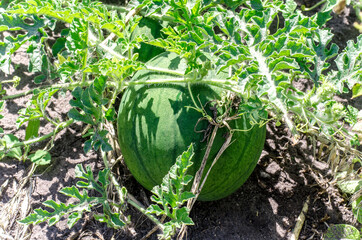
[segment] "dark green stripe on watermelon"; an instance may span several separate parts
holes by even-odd
[[[178,156],[193,142],[195,146],[194,164],[188,173],[194,175],[201,163],[206,147],[206,143],[201,141],[204,137],[202,133],[196,133],[193,128],[202,114],[186,106],[194,106],[186,85],[166,84],[163,85],[139,85],[128,88],[123,95],[120,105],[118,117],[118,133],[120,146],[126,163],[133,176],[145,187],[149,189],[162,182],[162,178],[166,175]],[[264,145],[266,129],[255,126],[251,131],[238,131],[234,133],[232,143],[224,153],[212,170],[198,200],[216,200],[227,196],[239,188],[249,177],[256,165]],[[222,90],[214,87],[198,84],[191,87],[194,97],[199,96],[202,103],[219,98]],[[176,55],[165,53],[149,62],[150,65],[155,65],[166,68],[170,66],[174,69],[185,69],[185,62],[179,59]],[[225,140],[227,129],[223,128],[218,130],[206,169],[208,168]],[[135,75],[134,80],[158,79],[166,76],[155,72],[141,71]],[[239,120],[229,121],[231,128],[245,130],[250,128],[250,120],[242,116]],[[197,129],[205,129],[208,124],[205,120],[198,124]],[[257,119],[258,115],[253,117]]]

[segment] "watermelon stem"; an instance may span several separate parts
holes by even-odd
[[[31,139],[21,142],[16,142],[8,146],[7,145],[8,149],[19,147],[22,147],[30,145],[44,140],[51,137],[54,137],[57,133],[71,125],[74,121],[74,119],[70,119],[69,121],[63,122],[59,124],[58,125],[55,130],[47,134],[40,137],[35,138]]]
[[[150,220],[156,224],[158,228],[159,228],[163,231],[164,228],[161,222],[155,217],[151,214],[147,214],[146,209],[134,196],[127,192],[127,203],[128,203],[134,207],[139,211],[149,218]],[[105,152],[101,150],[101,153],[103,161],[107,170],[109,170],[109,175],[112,182],[115,187],[117,192],[119,196],[123,196],[122,192],[122,188],[115,177],[110,169],[107,157]]]
[[[199,196],[204,185],[211,171],[211,170],[223,153],[228,147],[230,145],[233,134],[230,132],[227,138],[221,147],[204,177],[202,183],[201,180],[206,164],[208,158],[217,132],[219,128],[219,124],[216,124],[214,127],[211,138],[207,146],[207,148],[203,159],[200,167],[195,176],[191,191],[195,196],[195,197],[188,200],[187,204],[187,208],[191,210],[198,197]],[[181,228],[180,232],[178,236],[178,239],[183,239],[183,237],[186,232],[187,225],[183,224]],[[201,186],[200,184],[201,181]]]
[[[196,84],[201,83],[201,81],[197,79],[180,77],[177,77],[173,78],[158,79],[150,80],[140,80],[125,82],[124,85],[126,86],[143,85],[158,84],[162,84],[177,83],[175,84],[184,83],[191,84],[195,83]],[[237,83],[227,80],[213,79],[203,78],[202,80],[202,84],[207,85],[215,86],[223,89],[232,91],[240,94],[241,92],[240,88],[235,84]],[[159,72],[165,73],[169,73],[166,68]],[[161,70],[161,67],[157,69]]]
[[[208,158],[218,129],[219,128],[218,125],[215,125],[209,142],[200,167],[198,171],[196,172],[193,184],[191,190],[192,193],[196,195],[195,198],[188,200],[187,206],[190,210],[192,208],[195,202],[201,191],[200,184],[201,180],[206,164]]]

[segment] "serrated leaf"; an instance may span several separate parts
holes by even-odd
[[[81,199],[83,199],[83,197],[79,191],[75,186],[71,186],[73,187],[65,187],[60,190],[59,193],[61,193],[67,196],[76,198]]]
[[[147,212],[152,214],[156,214],[158,216],[165,213],[165,211],[160,208],[160,206],[153,204],[154,205],[150,205],[147,209]]]
[[[82,215],[80,212],[74,212],[70,214],[68,218],[67,224],[68,228],[71,228],[81,219]]]
[[[177,157],[176,162],[170,169],[170,170],[163,179],[161,186],[155,186],[152,190],[153,195],[151,196],[151,200],[157,204],[150,205],[147,209],[147,213],[152,214],[168,216],[171,220],[164,225],[162,237],[170,236],[175,233],[176,228],[180,228],[184,222],[184,224],[193,224],[192,219],[188,216],[189,212],[185,207],[180,208],[183,203],[189,199],[195,197],[195,195],[189,192],[184,190],[185,185],[189,182],[192,176],[187,175],[187,169],[193,164],[191,160],[194,154],[194,149],[192,143],[187,150]]]
[[[116,117],[116,113],[114,109],[115,108],[112,108],[108,109],[105,113],[105,117],[108,121],[112,122],[115,121]]]
[[[104,130],[102,130],[98,132],[95,132],[91,139],[92,139],[92,144],[95,150],[97,150],[100,148],[105,152],[111,151],[112,149],[111,145],[108,143],[108,139],[106,136],[108,133],[108,131]]]
[[[182,208],[176,210],[176,218],[178,221],[183,223],[187,225],[193,225],[194,223],[190,217],[189,216],[189,211],[186,207],[182,207]]]
[[[269,62],[269,67],[271,70],[273,72],[281,70],[294,69],[298,69],[299,67],[296,61],[293,59],[285,57],[281,57],[274,60],[270,63]]]
[[[287,17],[294,13],[294,12],[297,7],[297,3],[293,0],[286,0],[285,4],[285,8],[283,14],[284,17]]]
[[[111,213],[110,215],[110,219],[112,222],[113,227],[117,228],[121,228],[121,227],[125,226],[125,224],[120,218],[120,214],[118,213]]]
[[[85,173],[83,166],[81,164],[77,164],[75,168],[75,176],[78,178],[85,178],[83,177]]]
[[[95,79],[94,82],[94,88],[99,95],[103,95],[101,94],[103,93],[106,86],[106,77],[102,76],[100,77]]]
[[[362,35],[359,35],[355,43],[351,40],[348,41],[346,47],[341,54],[339,54],[335,60],[338,70],[337,72],[331,72],[328,76],[331,80],[336,86],[339,92],[343,92],[343,88],[345,84],[351,89],[357,84],[362,84],[362,72],[361,68],[362,60]]]
[[[193,193],[186,191],[182,193],[181,196],[182,202],[184,202],[190,199],[195,197],[195,195]]]
[[[0,43],[0,70],[8,74],[10,73],[11,55],[23,45],[29,41],[31,46],[36,43],[38,47],[41,47],[40,40],[41,42],[40,32],[45,33],[39,30],[47,26],[49,22],[45,19],[40,18],[37,16],[30,16],[25,17],[21,15],[17,15],[5,13],[0,13],[0,28],[2,31],[7,30],[15,31],[18,30],[23,30],[23,32],[16,33],[14,37],[9,36],[5,38],[3,43]],[[33,22],[31,25],[26,22],[29,20]]]
[[[109,183],[108,176],[108,170],[104,170],[99,173],[98,178],[102,180],[102,185],[98,184],[96,180],[94,179],[93,174],[89,166],[87,166],[85,171],[82,165],[78,164],[75,169],[75,176],[88,180],[88,184],[79,180],[76,185],[87,185],[87,189],[93,189],[101,193],[101,197],[89,197],[86,189],[81,193],[76,186],[62,188],[59,192],[69,197],[75,198],[77,201],[67,205],[64,203],[57,203],[52,200],[48,200],[43,203],[44,206],[53,209],[52,213],[42,209],[35,209],[33,213],[28,216],[19,222],[27,224],[35,223],[35,224],[46,221],[49,221],[49,225],[52,225],[58,222],[64,215],[68,215],[68,219],[67,223],[69,227],[73,227],[76,222],[81,218],[83,212],[90,212],[93,206],[98,204],[102,205],[105,213],[104,217],[99,219],[107,222],[109,226],[116,228],[124,226],[125,224],[120,218],[119,213],[114,213],[109,211],[110,207],[109,202],[108,204],[106,189]],[[123,204],[125,199],[120,199]]]
[[[258,11],[262,11],[263,10],[263,6],[262,1],[258,0],[252,0],[254,1],[250,1],[251,5],[252,8]]]
[[[92,85],[87,88],[89,96],[91,100],[92,101],[97,105],[103,105],[102,102],[102,94],[103,96],[102,92],[100,93],[98,93],[94,87],[93,83]],[[93,106],[92,107],[93,109]]]
[[[70,109],[68,113],[68,117],[78,121],[80,121],[93,125],[94,123],[93,118],[92,120],[91,116],[84,114],[82,114],[77,110],[73,108],[71,109]]]
[[[89,188],[90,187],[90,183],[82,181],[78,181],[76,185],[78,186],[76,187],[83,188]]]
[[[109,171],[106,169],[103,170],[98,173],[98,180],[102,185],[103,188],[106,188],[108,184],[108,175]]]

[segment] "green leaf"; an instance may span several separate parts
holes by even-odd
[[[106,216],[102,214],[95,214],[93,215],[95,219],[96,220],[102,223],[107,223],[108,220]]]
[[[356,83],[352,88],[352,99],[357,97],[362,96],[362,84],[358,83]]]
[[[85,199],[83,198],[87,196],[86,195],[82,196],[82,195],[79,191],[75,186],[71,186],[73,187],[65,187],[60,190],[59,193],[61,193],[67,196],[76,198],[81,199]]]
[[[362,84],[362,71],[361,67],[362,61],[362,35],[359,35],[355,43],[351,40],[348,41],[346,47],[341,54],[338,55],[335,61],[338,69],[338,71],[331,72],[328,76],[331,80],[336,86],[338,90],[342,93],[345,85],[346,84],[350,90],[357,84]],[[359,92],[359,87],[355,88],[355,92]]]
[[[358,118],[358,114],[359,110],[358,109],[353,107],[349,105],[347,107],[347,113],[345,117],[345,121],[349,123],[352,127],[353,126],[357,123]]]
[[[34,78],[34,82],[35,84],[39,84],[43,82],[47,79],[47,76],[43,74],[39,75]]]
[[[32,154],[28,156],[31,161],[31,162],[35,163],[35,164],[40,166],[41,165],[46,165],[50,163],[51,161],[51,156],[49,152],[42,150],[37,150],[36,153]]]
[[[32,119],[28,121],[28,126],[26,127],[25,140],[28,140],[32,138],[38,137],[38,135],[40,124],[40,119],[38,118],[34,119]]]
[[[100,171],[98,175],[98,180],[102,185],[103,188],[107,188],[109,175],[108,176],[109,170],[108,172],[105,168],[104,170]]]
[[[92,140],[90,139],[84,142],[84,144],[83,150],[86,154],[87,153],[92,149]]]
[[[65,48],[66,38],[62,37],[58,38],[57,38],[56,42],[53,44],[52,48],[52,52],[53,56],[56,56]]]
[[[252,0],[254,1],[250,1],[251,7],[256,10],[258,11],[262,11],[263,9],[263,5],[261,0]]]
[[[57,203],[52,200],[45,201],[43,205],[54,210],[49,212],[40,208],[34,210],[34,213],[33,213],[18,222],[26,224],[36,224],[47,221],[52,225],[58,222],[63,216],[68,215],[68,219],[67,224],[69,228],[73,227],[82,217],[83,212],[90,212],[94,206],[102,206],[105,214],[95,215],[96,219],[102,222],[106,222],[108,226],[115,228],[120,228],[126,224],[120,219],[120,213],[115,213],[110,210],[110,204],[107,198],[107,187],[109,184],[109,170],[105,169],[100,171],[97,178],[100,180],[100,185],[94,178],[90,166],[87,166],[85,171],[82,165],[78,164],[75,169],[75,175],[79,178],[85,179],[85,181],[78,181],[77,186],[85,187],[81,193],[76,186],[62,188],[59,193],[75,199],[71,204],[67,205],[64,203]],[[123,195],[120,198],[120,204],[125,203],[126,191],[123,187],[122,190]],[[90,197],[88,194],[88,190],[96,191],[99,193],[97,197]]]
[[[353,194],[359,190],[362,186],[362,180],[342,180],[337,183],[339,188],[345,193],[349,194]]]
[[[297,5],[295,1],[293,0],[286,0],[285,7],[283,14],[284,18],[285,17],[292,15],[297,7]]]
[[[101,76],[101,77],[95,79],[94,82],[94,88],[99,95],[102,95],[103,91],[104,92],[106,85],[106,77]]]
[[[354,217],[359,221],[357,222],[362,223],[362,197],[358,197],[357,199],[352,201],[352,211],[354,215]]]
[[[81,218],[82,217],[82,213],[80,212],[74,212],[70,214],[68,218],[67,224],[68,228],[72,228]]]
[[[114,108],[112,108],[108,109],[105,113],[105,117],[108,121],[112,122],[115,121],[116,117],[116,113]]]
[[[193,164],[191,160],[194,154],[193,144],[191,144],[187,150],[177,157],[176,162],[170,169],[169,173],[164,177],[161,186],[155,186],[152,190],[153,195],[151,196],[151,200],[156,203],[149,206],[146,212],[147,214],[166,215],[172,220],[166,223],[165,223],[162,237],[166,239],[170,238],[175,232],[176,228],[180,228],[184,224],[190,225],[194,224],[189,215],[189,209],[180,206],[188,200],[195,197],[195,195],[188,191],[184,191],[184,188],[190,181],[193,176],[187,175],[188,168]]]
[[[20,147],[17,147],[13,148],[12,145],[20,142],[18,138],[14,135],[12,134],[8,134],[4,136],[1,143],[5,145],[5,149],[7,149],[6,156],[18,159],[18,160],[22,160],[22,151]]]
[[[189,209],[185,208],[187,207],[183,207],[181,208],[176,210],[176,218],[178,222],[181,222],[187,225],[193,225],[194,223],[190,217],[189,216]]]
[[[162,209],[161,209],[159,205],[152,204],[154,205],[150,205],[147,209],[148,212],[154,214],[156,214],[158,216],[163,214],[166,212]]]
[[[331,225],[326,232],[323,237],[324,240],[332,240],[343,239],[356,240],[360,240],[360,236],[361,238],[359,231],[354,227],[350,225],[346,224],[337,224],[335,225]]]
[[[120,218],[120,214],[118,213],[111,213],[110,215],[110,219],[112,223],[112,226],[117,229],[117,228],[121,228],[121,227],[125,226],[125,222],[123,222]]]
[[[49,19],[45,18],[46,19],[39,18],[38,16],[30,15],[26,16],[0,12],[0,31],[15,31],[22,30],[22,32],[16,32],[14,37],[8,36],[4,38],[4,42],[0,42],[0,69],[7,74],[10,74],[11,55],[23,45],[28,42],[30,42],[28,49],[28,51],[33,51],[34,47],[32,46],[37,46],[37,51],[41,51],[42,44],[40,44],[42,40],[41,35],[46,32],[42,31],[42,29],[50,24]],[[30,66],[34,61],[30,60],[29,70],[33,70]],[[33,24],[27,24],[30,20]],[[30,52],[30,56],[33,57],[32,52]],[[42,60],[40,60],[39,64],[42,64]],[[39,54],[36,56],[40,56],[40,52]]]
[[[86,114],[82,114],[77,110],[73,108],[71,109],[70,109],[68,113],[68,117],[78,121],[81,121],[89,124],[94,125],[94,122],[91,116]]]
[[[316,13],[317,17],[317,21],[316,21],[318,25],[322,27],[325,24],[331,19],[332,19],[331,11],[325,11],[327,12],[320,11]]]
[[[55,89],[49,88],[48,89],[38,90],[34,90],[32,98],[30,99],[26,105],[27,107],[20,110],[18,119],[16,120],[17,126],[19,129],[25,122],[29,121],[34,120],[35,122],[33,126],[32,127],[32,131],[36,130],[36,120],[34,119],[39,119],[39,121],[42,116],[43,118],[43,114],[48,106],[48,105],[53,96],[57,93],[59,89]],[[49,115],[48,118],[50,118]]]
[[[92,130],[88,131],[88,135],[92,137],[84,143],[84,150],[86,154],[92,147],[97,151],[100,148],[105,152],[111,151],[112,149],[111,145],[108,143],[108,139],[107,136],[108,132],[107,130],[103,130],[94,132],[95,131]]]

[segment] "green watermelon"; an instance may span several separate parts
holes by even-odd
[[[208,122],[204,120],[197,123],[202,116],[199,112],[187,106],[194,106],[186,84],[161,84],[159,85],[136,85],[127,88],[122,97],[117,118],[119,143],[126,164],[130,171],[139,183],[149,190],[161,183],[163,178],[167,173],[177,158],[191,143],[195,143],[195,154],[193,159],[194,163],[188,173],[194,176],[199,168],[208,143],[204,140],[204,133],[195,130],[195,126],[199,130],[208,128]],[[250,131],[234,131],[232,142],[212,169],[198,200],[208,201],[220,199],[227,196],[237,190],[249,177],[256,165],[264,145],[266,131],[265,127],[254,126]],[[202,84],[192,84],[191,89],[195,99],[199,99],[204,104],[215,99],[220,99],[224,90]],[[180,70],[185,69],[186,65],[176,54],[164,53],[149,61],[148,65]],[[226,127],[218,130],[204,173],[206,173],[218,151],[225,141],[225,136],[228,131]],[[175,76],[142,70],[135,75],[132,81],[175,77]],[[250,121],[244,115],[238,119],[229,122],[230,128],[235,129],[246,130],[251,128]],[[255,114],[254,118],[258,120],[260,114]],[[206,110],[212,113],[207,105]]]

